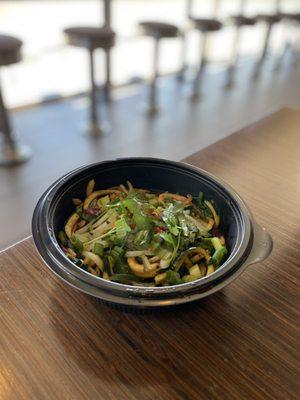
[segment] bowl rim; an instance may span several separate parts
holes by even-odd
[[[95,286],[104,291],[111,291],[117,293],[122,296],[140,295],[145,296],[167,296],[171,293],[183,293],[208,286],[223,277],[244,259],[245,259],[250,252],[253,240],[253,236],[252,215],[249,209],[241,198],[232,187],[221,179],[204,170],[186,163],[159,158],[145,157],[132,157],[128,158],[120,158],[103,161],[85,165],[75,169],[67,173],[53,183],[44,193],[40,198],[34,210],[32,221],[32,233],[35,244],[41,257],[51,270],[57,270],[57,265],[64,273],[72,275],[88,284]],[[207,179],[218,187],[222,188],[234,202],[240,214],[243,225],[243,230],[238,234],[243,236],[240,243],[236,243],[233,252],[223,264],[212,274],[192,282],[184,283],[177,285],[161,287],[150,287],[129,285],[111,281],[95,276],[82,269],[69,260],[62,250],[55,236],[53,227],[49,222],[49,220],[53,221],[53,214],[51,217],[51,206],[53,211],[53,204],[55,197],[60,190],[69,190],[67,184],[79,174],[86,173],[91,169],[104,167],[117,163],[149,163],[163,164],[195,174]],[[238,222],[237,227],[241,230]]]

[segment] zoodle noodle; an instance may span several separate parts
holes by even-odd
[[[199,279],[212,273],[220,266],[227,254],[225,239],[219,229],[220,215],[213,200],[206,200],[202,192],[196,197],[180,195],[166,192],[158,194],[148,190],[134,188],[131,183],[103,190],[95,190],[95,180],[90,180],[87,186],[85,199],[72,199],[76,209],[69,218],[59,236],[61,246],[66,255],[78,266],[92,274],[105,279],[127,284],[147,286],[175,285]]]

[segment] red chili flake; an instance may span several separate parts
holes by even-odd
[[[65,246],[61,245],[61,247],[66,254],[68,251],[68,250]]]
[[[211,230],[211,234],[215,237],[220,237],[222,235],[219,229],[215,227]]]
[[[137,224],[134,223],[130,224],[130,227],[133,229],[137,228],[136,227],[136,225]]]
[[[154,209],[150,208],[147,210],[147,214],[150,216],[155,215],[154,211],[156,211]]]
[[[100,212],[100,209],[95,207],[93,207],[95,208],[91,207],[86,210],[85,211],[86,214],[94,216],[98,216]]]
[[[168,230],[164,227],[156,226],[154,229],[154,230],[156,233],[160,233],[165,231]]]

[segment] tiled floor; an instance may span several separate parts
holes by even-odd
[[[133,156],[153,156],[179,160],[190,154],[255,121],[285,105],[300,108],[300,70],[292,66],[288,59],[284,61],[281,71],[274,72],[274,60],[270,59],[267,64],[260,79],[255,82],[250,79],[253,69],[253,61],[244,62],[238,71],[236,86],[229,91],[224,90],[224,72],[208,73],[205,77],[202,100],[198,103],[194,104],[189,101],[191,82],[187,81],[180,85],[174,78],[161,78],[161,114],[151,120],[145,116],[143,105],[147,89],[144,85],[116,90],[114,93],[115,101],[101,113],[111,122],[111,131],[96,141],[83,135],[86,117],[87,101],[85,97],[16,112],[13,116],[14,125],[21,139],[33,149],[33,158],[25,165],[10,169],[0,169],[0,217],[1,227],[0,248],[3,248],[29,234],[31,217],[34,206],[40,195],[54,180],[67,171],[83,164],[116,157]]]

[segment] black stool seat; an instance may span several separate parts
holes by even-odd
[[[195,18],[191,18],[191,20],[194,24],[196,29],[201,31],[204,32],[212,32],[220,30],[222,27],[223,26],[221,22],[215,19],[211,19]]]
[[[272,25],[273,24],[280,22],[282,18],[281,14],[275,14],[271,15],[267,14],[260,14],[255,17],[256,21],[262,21]]]
[[[300,13],[294,13],[296,14],[288,13],[281,13],[279,14],[282,20],[283,19],[287,19],[293,21],[300,22]]]
[[[88,27],[83,26],[79,27],[71,27],[64,30],[64,33],[68,36],[69,44],[80,47],[85,47],[91,49],[101,48],[104,49],[108,49],[114,46],[115,40],[115,34],[110,28],[106,27]]]
[[[242,15],[234,15],[236,16],[231,16],[228,21],[232,24],[236,26],[252,26],[255,24],[256,20],[256,18],[246,17]]]
[[[2,66],[11,64],[19,62],[21,60],[21,56],[20,52],[22,45],[22,41],[17,38],[10,36],[1,34],[0,37],[0,65]]]
[[[176,26],[172,24],[162,22],[148,21],[144,21],[139,23],[139,26],[142,31],[144,35],[153,37],[158,39],[163,38],[170,38],[177,37],[179,34],[179,28]]]

